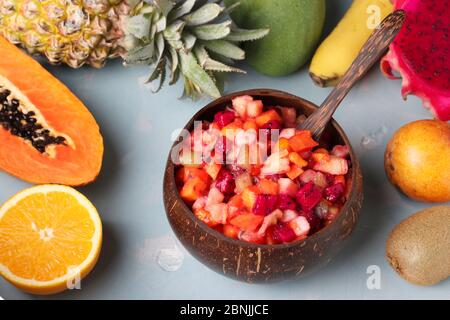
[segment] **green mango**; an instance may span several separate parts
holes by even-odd
[[[240,2],[239,6],[230,14],[232,18],[239,27],[248,29],[263,28],[270,28],[270,32],[264,39],[246,43],[243,47],[246,52],[246,58],[250,65],[259,72],[271,76],[282,76],[290,74],[296,71],[310,59],[320,39],[324,25],[326,9],[325,0],[224,0],[227,6]]]

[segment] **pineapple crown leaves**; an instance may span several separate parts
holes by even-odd
[[[240,4],[238,2],[226,8],[218,3],[222,1],[194,0],[149,0],[141,1],[133,0],[131,14],[123,19],[125,34],[121,45],[127,50],[123,57],[126,65],[139,64],[151,65],[153,69],[147,83],[158,82],[154,92],[159,91],[163,86],[169,70],[169,85],[176,83],[182,76],[184,80],[184,96],[196,98],[206,94],[214,98],[220,97],[223,84],[223,77],[221,73],[231,72],[244,73],[246,72],[233,66],[234,60],[245,60],[245,53],[239,46],[240,42],[257,40],[269,34],[269,29],[259,29],[249,30],[236,27],[227,15]]]

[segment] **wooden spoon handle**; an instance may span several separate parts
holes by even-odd
[[[311,131],[315,139],[318,140],[326,126],[331,119],[336,109],[357,81],[359,81],[375,63],[379,60],[402,27],[405,17],[405,12],[402,10],[397,10],[385,18],[379,26],[372,34],[364,45],[357,57],[339,83],[325,100],[322,104],[320,108],[307,118],[305,122],[300,125],[301,129],[306,129]]]

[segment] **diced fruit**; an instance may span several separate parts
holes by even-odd
[[[202,164],[202,157],[201,153],[195,152],[191,152],[187,151],[189,152],[182,152],[179,158],[179,161],[181,165],[185,166],[200,167]]]
[[[212,161],[209,163],[205,164],[204,169],[213,180],[215,180],[217,177],[222,167],[222,165],[213,161]]]
[[[238,239],[244,241],[257,244],[263,244],[265,240],[265,238],[264,236],[260,236],[257,232],[247,231],[243,231],[245,232],[240,232],[238,236]]]
[[[199,198],[193,203],[192,208],[195,212],[196,211],[204,208],[206,205],[208,197],[206,196],[204,196]]]
[[[248,102],[253,101],[253,98],[250,96],[240,96],[233,99],[232,100],[232,104],[234,109],[239,115],[242,119],[246,119],[247,117],[247,106]]]
[[[309,169],[305,171],[300,175],[299,179],[301,183],[305,184],[310,182],[314,182],[315,178],[316,178],[317,172],[313,170]]]
[[[217,187],[221,193],[225,194],[232,194],[234,191],[236,186],[234,177],[230,171],[225,168],[222,168],[219,173],[215,182],[215,187]]]
[[[298,166],[302,168],[308,165],[308,162],[301,157],[297,152],[290,152],[289,155],[289,161]]]
[[[286,194],[280,194],[278,197],[278,208],[282,210],[295,210],[297,209],[297,205],[294,199],[288,195]]]
[[[280,138],[284,138],[289,139],[295,135],[296,133],[296,129],[294,128],[284,128],[286,129],[282,129],[280,133]]]
[[[292,229],[297,237],[305,236],[309,234],[310,229],[310,225],[308,221],[305,217],[301,216],[300,216],[289,222],[290,229],[291,228]]]
[[[236,184],[235,193],[239,194],[243,192],[246,187],[252,186],[252,178],[249,173],[245,172],[236,177]]]
[[[201,209],[194,212],[194,213],[197,218],[206,224],[211,227],[214,227],[218,225],[218,222],[212,220],[210,212],[204,209]]]
[[[230,164],[225,167],[232,173],[233,177],[237,178],[239,176],[242,174],[247,172],[247,170],[241,166],[236,164]]]
[[[302,210],[306,212],[310,211],[319,203],[322,198],[322,194],[320,190],[311,182],[308,183],[302,187],[300,189],[297,193],[296,198],[297,201],[300,205]]]
[[[282,218],[280,220],[281,222],[286,223],[291,221],[298,217],[298,215],[296,211],[292,210],[285,210],[284,209]]]
[[[227,138],[228,140],[233,141],[234,141],[237,136],[241,133],[243,132],[243,125],[241,122],[235,121],[227,125],[221,129],[221,135]]]
[[[329,161],[330,157],[331,156],[327,153],[319,152],[314,151],[311,156],[311,160],[318,163],[323,162]]]
[[[235,113],[227,110],[228,111],[221,111],[215,114],[214,118],[214,122],[218,124],[219,128],[221,129],[231,123],[234,122],[235,118]]]
[[[259,183],[258,184],[259,189],[262,194],[275,195],[277,195],[279,191],[279,186],[277,182],[272,181],[268,179],[260,179]]]
[[[224,136],[220,137],[222,138],[219,138],[215,146],[214,151],[215,149],[215,154],[214,161],[218,163],[225,163],[227,158],[227,154],[229,153],[232,148],[233,144],[233,141],[231,141]]]
[[[246,213],[248,214],[242,214],[237,216],[230,221],[230,224],[239,228],[242,230],[247,231],[253,231],[257,230],[259,226],[260,226],[264,219],[264,217],[259,215],[257,215],[250,213]]]
[[[253,213],[257,215],[261,215],[264,216],[269,214],[274,211],[277,207],[278,201],[278,196],[274,195],[261,194],[257,195],[255,203],[253,209]]]
[[[290,170],[285,174],[292,180],[294,180],[301,175],[304,171],[303,169],[295,165],[291,165],[293,166],[290,166]]]
[[[247,103],[247,116],[251,118],[255,118],[261,115],[263,108],[263,104],[261,100],[255,100]]]
[[[278,220],[282,218],[283,217],[283,213],[281,210],[277,209],[268,215],[264,217],[263,223],[258,231],[258,234],[263,235],[265,234],[267,229],[269,226],[277,224]]]
[[[315,232],[321,228],[323,223],[322,224],[322,220],[312,211],[308,211],[310,212],[302,212],[301,211],[300,216],[304,216],[307,220],[310,226],[310,233]]]
[[[279,189],[279,193],[288,195],[294,198],[298,190],[298,185],[288,178],[280,178],[278,181]]]
[[[286,138],[280,138],[276,144],[275,145],[274,150],[273,148],[272,152],[278,152],[282,150],[286,150],[290,151],[289,140]]]
[[[329,202],[325,200],[323,200],[319,202],[319,203],[314,209],[314,214],[321,219],[325,219],[327,217],[329,208]]]
[[[293,241],[296,237],[296,235],[292,228],[290,227],[286,224],[278,224],[274,226],[273,231],[273,235],[274,239],[279,241],[280,242],[285,243]]]
[[[265,112],[264,112],[256,118],[256,122],[259,127],[263,127],[263,126],[271,121],[276,121],[280,124],[282,120],[280,115],[279,115],[277,111],[272,109]],[[278,129],[281,129],[281,124],[279,127]]]
[[[229,202],[228,200],[228,205],[232,207],[235,207],[240,209],[244,208],[244,205],[243,200],[241,195],[237,194],[230,198]]]
[[[210,206],[210,205],[222,203],[224,199],[224,197],[223,193],[219,192],[221,191],[215,187],[212,187],[209,192],[207,198],[206,206]]]
[[[223,227],[223,231],[224,235],[230,238],[233,238],[237,240],[240,229],[237,227],[230,224],[225,224]]]
[[[324,148],[319,148],[315,150],[314,153],[320,154],[324,154],[328,155],[329,154],[328,150],[327,150]]]
[[[206,207],[205,209],[210,212],[212,220],[221,224],[225,224],[227,222],[228,212],[228,205],[223,203],[219,203],[217,204],[213,204]]]
[[[322,159],[318,161],[314,164],[313,169],[334,175],[343,175],[347,174],[348,170],[348,164],[346,159],[340,158],[332,155],[330,156]]]
[[[287,160],[288,151],[286,150],[282,150],[282,151],[274,153],[273,153],[267,158],[261,171],[262,174],[265,175],[281,174],[286,173],[290,170],[290,166],[288,158]]]
[[[259,188],[256,186],[250,186],[252,187],[247,187],[242,193],[242,197],[244,205],[248,210],[252,211],[255,205],[256,200],[259,193]]]
[[[345,186],[346,184],[346,179],[344,175],[338,175],[334,176],[331,176],[335,178],[333,180],[334,184],[342,183],[341,184]]]
[[[339,208],[335,206],[331,206],[330,208],[329,206],[328,214],[326,218],[328,220],[334,220],[336,218],[339,213]]]
[[[252,131],[250,130],[257,132],[258,128],[258,127],[255,120],[253,119],[249,119],[245,121],[243,125],[243,129],[246,131]]]
[[[203,180],[198,177],[194,177],[186,181],[182,188],[180,192],[180,196],[186,201],[189,202],[193,202],[204,195],[206,193],[209,186],[207,182]]]
[[[325,189],[328,185],[328,180],[326,176],[326,175],[321,172],[317,172],[313,181],[316,186],[323,189],[324,187]]]
[[[318,144],[317,142],[313,140],[312,136],[310,131],[303,130],[298,132],[292,137],[289,140],[290,145],[292,149],[296,152],[301,152],[310,150],[317,146]]]
[[[284,126],[289,127],[294,127],[296,122],[297,114],[297,112],[295,108],[287,107],[282,107],[281,109],[282,119]]]
[[[344,185],[340,183],[336,184],[335,184],[325,189],[323,193],[324,198],[329,201],[333,203],[337,202],[341,198],[344,193],[345,189]]]
[[[348,157],[350,150],[348,146],[339,145],[335,145],[337,146],[334,146],[331,152],[332,155],[342,158],[344,158],[344,159]]]

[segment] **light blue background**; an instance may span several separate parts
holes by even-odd
[[[79,190],[89,197],[98,208],[104,224],[104,240],[102,253],[95,269],[81,284],[81,290],[73,290],[49,298],[80,299],[333,299],[417,299],[450,299],[450,280],[433,287],[421,287],[410,285],[394,273],[384,260],[384,245],[389,232],[398,222],[428,205],[414,202],[404,197],[387,182],[383,167],[383,155],[386,142],[397,128],[411,121],[430,117],[417,98],[411,97],[404,103],[400,94],[401,82],[384,79],[377,67],[357,85],[337,112],[335,118],[345,129],[361,161],[364,176],[365,200],[360,221],[346,248],[327,268],[307,278],[272,285],[251,285],[234,281],[213,272],[198,262],[184,251],[184,263],[177,272],[167,272],[156,263],[155,256],[159,249],[176,242],[166,218],[162,200],[162,181],[165,162],[171,143],[171,135],[174,130],[183,126],[197,110],[207,103],[207,99],[195,102],[178,99],[182,92],[181,81],[176,87],[167,87],[155,96],[141,84],[148,72],[148,67],[124,68],[119,61],[112,61],[101,71],[86,67],[75,71],[65,67],[46,67],[69,87],[90,109],[100,124],[105,141],[104,169],[96,182]],[[318,104],[330,91],[314,86],[305,68],[291,76],[280,78],[265,77],[245,68],[250,71],[247,76],[232,75],[229,79],[227,92],[253,88],[275,88],[299,95]],[[0,173],[0,203],[29,185],[4,173]],[[325,35],[344,13],[350,2],[330,0],[328,4],[328,24]],[[6,299],[32,299],[39,298],[21,292],[0,278],[0,296]],[[367,267],[375,264],[381,268],[381,290],[369,290],[366,285]],[[384,126],[388,131],[373,148],[361,147],[361,139],[379,131]]]

